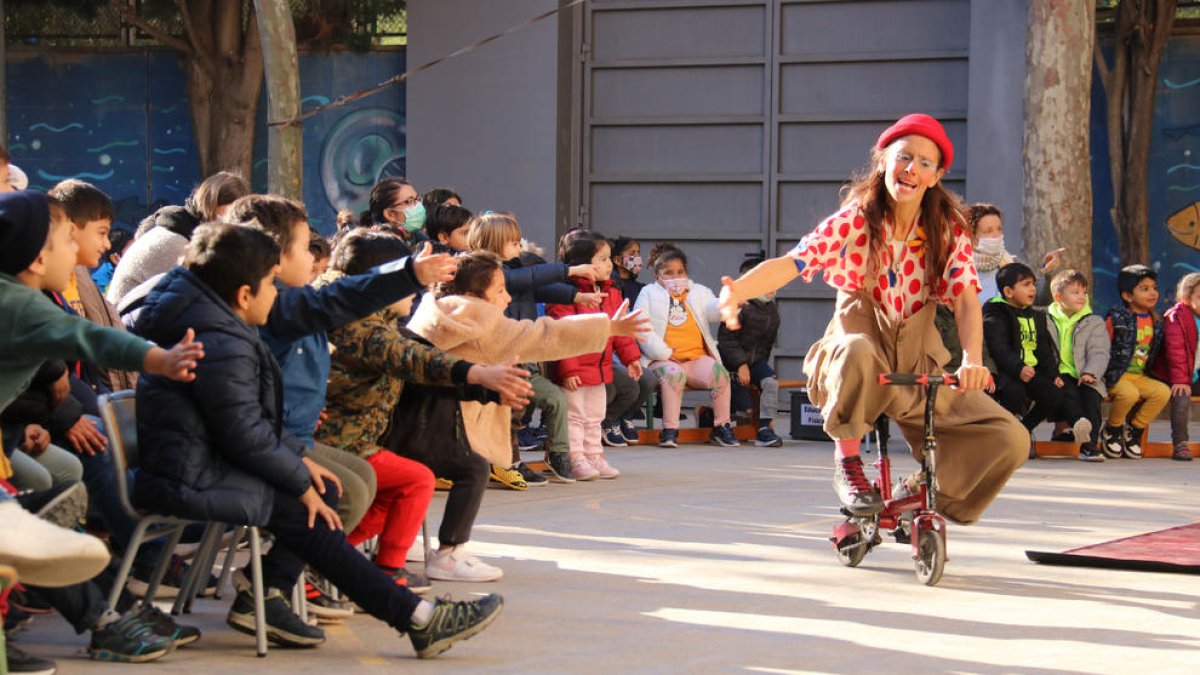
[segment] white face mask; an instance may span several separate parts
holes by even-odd
[[[985,237],[979,239],[975,248],[976,252],[985,255],[1000,255],[1004,250],[1004,241],[1002,237]]]
[[[659,282],[670,294],[676,296],[680,295],[686,291],[688,287],[688,279],[684,278],[663,279]]]

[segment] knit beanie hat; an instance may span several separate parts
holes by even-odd
[[[935,143],[941,152],[941,167],[948,170],[953,161],[954,155],[953,146],[944,129],[938,121],[929,115],[914,113],[903,117],[882,132],[877,141],[876,148],[882,150],[895,140],[908,135],[918,135],[927,138]]]
[[[43,249],[49,233],[50,213],[46,196],[40,192],[21,190],[0,193],[0,272],[15,275],[27,269]]]
[[[1142,264],[1134,264],[1122,268],[1119,272],[1117,278],[1118,289],[1120,293],[1132,293],[1139,283],[1146,278],[1157,280],[1157,273],[1151,268]]]

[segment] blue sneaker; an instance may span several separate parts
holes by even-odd
[[[619,421],[620,430],[626,441],[627,445],[637,445],[639,442],[639,438],[638,431],[635,425],[631,420],[624,418],[620,418]]]
[[[541,445],[542,441],[538,436],[535,430],[529,427],[526,427],[518,430],[517,435],[517,440],[519,451],[529,451],[538,449]]]
[[[664,429],[660,433],[659,441],[658,443],[659,447],[674,448],[678,448],[678,429]]]
[[[735,437],[729,424],[728,423],[718,426],[714,426],[709,438],[710,444],[717,445],[723,447],[738,447],[740,444]]]
[[[758,429],[757,436],[755,443],[756,447],[780,447],[782,444],[782,439],[768,426],[763,426]]]
[[[611,447],[627,447],[628,444],[618,424],[614,423],[602,425],[602,441],[603,445]]]

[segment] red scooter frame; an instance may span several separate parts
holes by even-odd
[[[936,511],[936,441],[933,424],[937,390],[939,386],[958,384],[955,375],[881,374],[878,379],[880,385],[923,385],[926,394],[922,464],[924,478],[917,493],[900,498],[893,498],[891,469],[886,444],[879,444],[879,459],[874,463],[879,475],[872,484],[883,500],[884,506],[880,512],[869,516],[855,516],[843,509],[847,519],[835,528],[831,540],[840,561],[851,568],[857,566],[871,549],[882,543],[881,530],[890,531],[899,543],[911,543],[916,576],[923,583],[931,586],[940,582],[946,560],[946,523]]]

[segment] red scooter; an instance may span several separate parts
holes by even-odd
[[[879,443],[879,457],[875,464],[879,474],[872,484],[883,500],[885,508],[872,516],[853,516],[843,509],[846,520],[834,528],[832,542],[840,562],[849,567],[857,567],[871,549],[882,543],[881,531],[889,531],[898,543],[911,544],[916,576],[923,584],[931,586],[940,582],[946,560],[946,522],[936,511],[936,442],[933,423],[937,390],[940,385],[957,385],[957,377],[950,375],[880,374],[879,385],[919,385],[925,387],[926,396],[922,469],[923,479],[917,492],[893,499],[892,476],[886,443]]]

